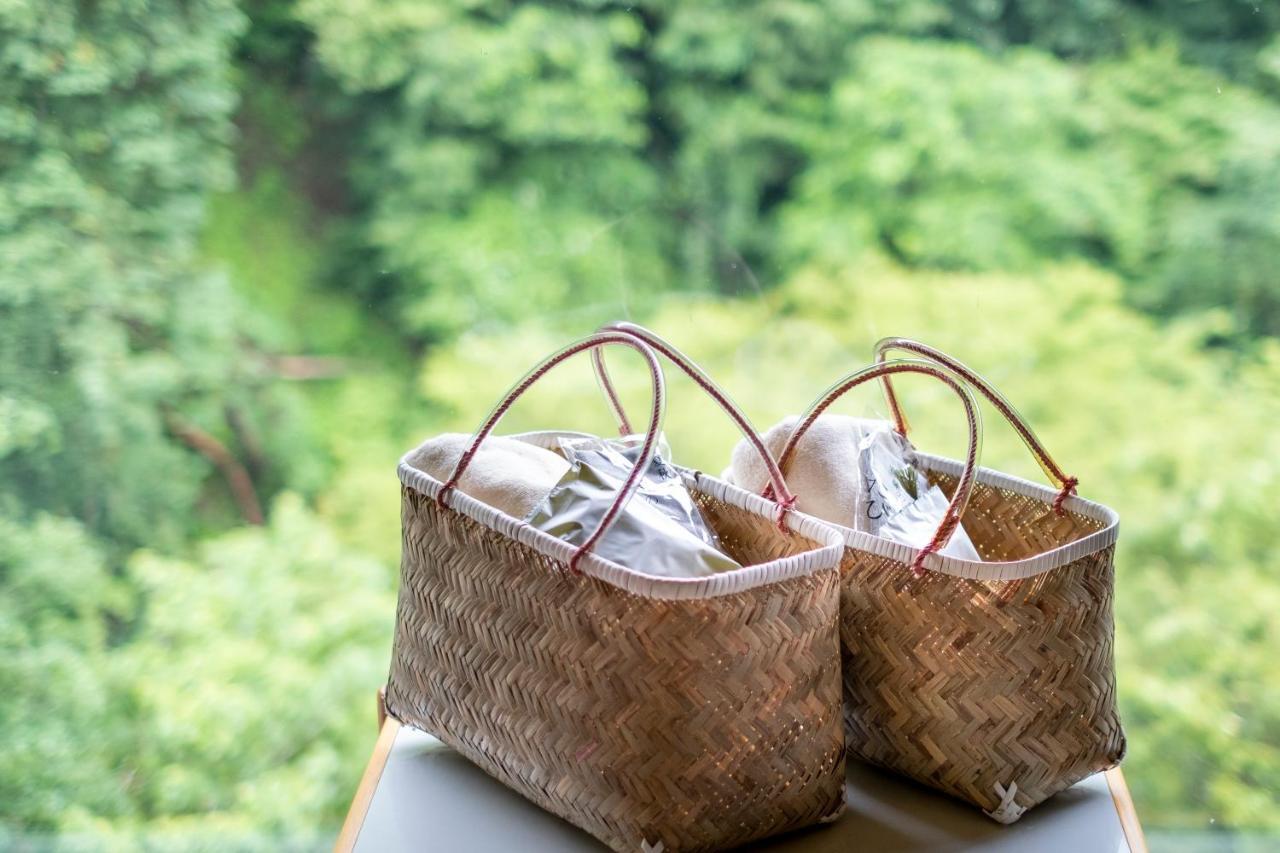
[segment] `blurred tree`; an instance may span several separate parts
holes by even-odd
[[[1065,58],[1092,59],[1123,54],[1161,40],[1176,39],[1198,63],[1212,65],[1240,82],[1256,81],[1258,73],[1253,58],[1280,26],[1280,7],[1251,0],[1224,0],[1212,4],[1193,0],[1093,0],[1087,3],[1062,3],[1051,0],[1006,0],[996,3],[985,0],[872,0],[889,31],[911,36],[969,42],[994,51],[1013,46],[1030,46]]]
[[[6,733],[0,745],[0,826],[29,831],[54,830],[104,839],[156,839],[157,849],[276,848],[320,832],[342,813],[363,760],[371,711],[370,675],[384,668],[394,611],[388,575],[381,563],[346,552],[294,494],[277,500],[269,527],[238,530],[207,541],[190,561],[139,551],[122,579],[107,570],[84,531],[73,521],[42,516],[25,525],[0,518],[0,723]],[[131,621],[129,643],[112,642],[110,627]]]
[[[1078,69],[1037,51],[1018,50],[994,58],[964,44],[870,38],[854,47],[852,71],[834,88],[834,130],[815,145],[814,161],[783,214],[782,240],[793,259],[817,258],[837,269],[869,251],[915,266],[968,269],[1026,269],[1051,260],[1080,257],[1125,274],[1141,302],[1167,312],[1218,305],[1239,305],[1240,332],[1280,334],[1280,290],[1272,283],[1273,256],[1280,241],[1274,206],[1263,201],[1280,161],[1280,106],[1209,71],[1185,64],[1170,49],[1152,50]]]
[[[112,814],[128,809],[127,787],[115,760],[132,741],[127,707],[120,704],[115,664],[107,652],[112,628],[132,619],[135,603],[127,585],[111,575],[90,536],[73,520],[41,514],[27,523],[0,515],[0,731],[0,827],[46,830],[55,828],[70,809]]]
[[[281,452],[297,438],[290,405],[271,391],[277,361],[240,330],[241,307],[224,276],[206,271],[196,251],[208,192],[230,184],[231,110],[235,103],[228,60],[244,21],[233,0],[198,0],[177,4],[105,0],[95,3],[11,3],[0,6],[0,313],[0,724],[0,822],[10,829],[37,830],[159,814],[135,757],[146,754],[159,718],[137,694],[144,673],[128,657],[147,653],[147,619],[157,620],[165,603],[123,569],[125,556],[139,544],[176,551],[207,526],[239,521],[262,522],[266,493],[310,463],[306,455]],[[235,594],[251,600],[259,592],[243,584]]]
[[[1134,292],[1136,303],[1164,316],[1211,309],[1225,309],[1232,318],[1231,333],[1220,340],[1237,344],[1257,336],[1280,334],[1280,232],[1280,156],[1257,159],[1244,152],[1224,163],[1215,184],[1208,192],[1184,195],[1165,210],[1167,238],[1147,271],[1139,275]],[[1269,139],[1243,140],[1241,147],[1260,142],[1267,149]]]
[[[194,252],[208,190],[230,182],[230,116],[236,98],[228,79],[228,56],[244,22],[233,0],[198,0],[180,5],[109,0],[93,4],[21,2],[0,8],[0,257],[0,502],[72,516],[117,544],[174,542],[194,528],[193,510],[205,478],[214,470],[227,480],[214,494],[234,494],[240,518],[260,520],[250,470],[289,463],[255,454],[256,438],[272,408],[258,399],[270,366],[236,330],[237,303],[224,278],[202,270]]]
[[[131,794],[141,818],[162,819],[167,829],[200,832],[236,830],[296,836],[323,826],[343,813],[367,748],[372,698],[368,687],[385,667],[394,615],[391,579],[381,563],[345,550],[295,494],[278,497],[268,528],[233,531],[203,543],[193,559],[181,560],[141,551],[130,561],[129,574],[148,601],[147,613],[118,662],[135,715],[137,739],[130,754],[118,759],[133,779]]]
[[[642,294],[662,286],[668,274],[659,234],[643,212],[662,202],[655,164],[645,162],[644,89],[629,71],[627,58],[646,38],[636,17],[606,7],[598,10],[531,4],[483,10],[466,3],[304,1],[300,12],[316,30],[318,55],[348,92],[382,102],[367,131],[365,149],[351,176],[359,202],[368,210],[362,232],[374,254],[362,278],[370,293],[384,295],[408,334],[430,340],[476,324],[525,316],[532,306],[570,308],[609,300],[615,311],[628,288]]]
[[[417,339],[434,340],[477,324],[518,319],[533,305],[590,319],[644,307],[647,293],[668,289],[749,291],[785,277],[817,247],[832,248],[842,263],[871,246],[906,264],[987,269],[1014,268],[1081,255],[1133,280],[1138,304],[1166,313],[1239,298],[1253,306],[1243,333],[1274,332],[1275,290],[1259,283],[1277,234],[1273,222],[1242,224],[1232,212],[1253,205],[1256,180],[1279,156],[1280,105],[1231,79],[1260,84],[1267,76],[1268,36],[1280,28],[1280,11],[1250,3],[1204,4],[1104,2],[1073,6],[1047,2],[775,3],[434,5],[428,9],[398,0],[301,0],[298,15],[315,30],[317,55],[351,97],[378,104],[352,175],[358,199],[356,277]],[[1223,236],[1234,246],[1198,294],[1187,287],[1179,247]],[[1094,59],[1083,68],[1057,57]]]

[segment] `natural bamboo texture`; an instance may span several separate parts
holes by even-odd
[[[640,596],[586,574],[571,574],[566,565],[406,486],[403,491],[403,563],[395,642],[386,702],[391,716],[431,733],[531,801],[583,828],[616,850],[699,851],[721,849],[835,817],[843,808],[844,758],[838,625],[839,579],[834,553],[829,568],[715,597],[668,599]],[[746,566],[811,550],[818,544],[794,533],[784,535],[770,519],[694,490],[729,554]]]
[[[1113,656],[1113,544],[1033,576],[1014,580],[979,580],[929,570],[917,576],[909,564],[853,547],[846,548],[842,569],[842,638],[849,756],[891,769],[981,807],[1002,823],[1014,821],[1023,811],[1091,774],[1116,765],[1124,755],[1125,741],[1117,711]],[[979,477],[962,522],[984,560],[1017,562],[1101,530],[1103,521],[1070,511],[1055,515],[1050,502],[985,482]],[[950,493],[956,477],[932,471],[931,478]]]

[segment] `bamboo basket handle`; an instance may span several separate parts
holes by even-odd
[[[747,417],[722,388],[688,357],[674,346],[643,326],[627,322],[618,322],[601,327],[600,332],[621,332],[639,339],[683,371],[725,411],[764,462],[771,485],[770,497],[778,504],[777,521],[780,528],[785,532],[784,514],[794,505],[796,499],[787,486],[780,467]],[[603,350],[597,349],[591,353],[597,381],[618,423],[622,435],[632,434],[633,430],[607,370]]]
[[[839,380],[820,396],[803,416],[791,434],[778,458],[779,464],[784,470],[799,441],[821,414],[838,399],[853,388],[871,380],[897,373],[918,373],[931,376],[943,382],[957,394],[964,406],[968,424],[968,447],[963,470],[943,518],[933,537],[919,552],[912,565],[913,572],[918,576],[923,572],[925,559],[948,542],[959,525],[973,486],[981,445],[981,421],[976,402],[972,394],[960,379],[945,368],[927,361],[910,359],[899,359],[879,362],[849,374]]]
[[[436,496],[440,506],[448,506],[446,498],[456,486],[481,445],[517,399],[554,367],[574,355],[586,350],[597,351],[607,345],[623,345],[638,351],[649,367],[652,392],[652,408],[639,459],[628,476],[615,499],[595,530],[570,558],[569,569],[578,574],[578,563],[610,528],[638,487],[644,472],[648,470],[657,450],[658,437],[665,415],[665,384],[663,374],[653,351],[642,341],[632,335],[620,332],[599,332],[569,345],[545,358],[513,386],[483,421],[468,447],[460,457],[454,471]]]
[[[1062,505],[1067,497],[1076,493],[1078,479],[1065,473],[1051,456],[1023,416],[1014,407],[992,384],[959,360],[933,347],[911,339],[887,336],[876,343],[874,350],[876,362],[884,362],[889,350],[901,350],[942,365],[965,380],[969,385],[981,393],[1015,430],[1050,481],[1060,489],[1052,504],[1054,512],[1059,515],[1065,514]],[[909,424],[898,400],[889,377],[885,376],[882,380],[886,401],[891,411],[896,430],[903,436],[907,435]]]

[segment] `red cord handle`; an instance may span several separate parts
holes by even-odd
[[[649,468],[657,449],[658,437],[665,414],[665,387],[663,374],[653,351],[642,341],[632,335],[619,332],[600,332],[578,341],[546,357],[513,386],[485,419],[467,449],[461,456],[454,470],[436,497],[440,506],[447,506],[446,498],[456,486],[484,440],[519,397],[554,367],[574,355],[585,350],[597,351],[606,345],[622,345],[634,349],[643,356],[650,370],[653,403],[640,457],[608,510],[596,529],[574,553],[569,562],[569,569],[577,574],[577,564],[610,528],[635,492],[643,475]]]
[[[968,449],[963,470],[943,518],[932,539],[921,549],[912,565],[913,571],[918,575],[922,573],[926,557],[946,544],[959,525],[973,486],[981,443],[981,420],[974,397],[960,379],[944,368],[926,361],[901,359],[880,362],[847,375],[828,389],[807,411],[789,437],[778,459],[780,466],[785,468],[802,436],[825,410],[848,391],[870,380],[898,373],[919,373],[931,376],[945,383],[957,394],[964,406],[968,423]]]
[[[683,371],[727,413],[764,462],[772,486],[768,497],[777,496],[778,511],[777,522],[785,532],[784,518],[786,511],[794,505],[796,498],[788,489],[780,468],[746,415],[712,379],[687,356],[652,331],[633,323],[622,322],[603,326],[600,331],[621,332],[639,339]],[[617,420],[622,434],[631,434],[633,430],[608,373],[603,352],[597,348],[592,354],[597,380],[611,409]]]
[[[937,349],[910,339],[895,337],[886,337],[877,342],[874,349],[876,362],[884,362],[888,350],[901,350],[943,365],[981,393],[1015,430],[1051,482],[1061,488],[1053,503],[1053,510],[1060,515],[1064,513],[1062,505],[1067,497],[1075,493],[1078,479],[1065,473],[1055,462],[1023,416],[1013,406],[992,384],[960,361]],[[910,427],[887,375],[882,380],[886,401],[891,411],[898,432],[905,437]]]

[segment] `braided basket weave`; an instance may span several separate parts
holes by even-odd
[[[1062,516],[1052,512],[1055,491],[981,468],[962,523],[985,564],[930,554],[923,573],[913,571],[916,550],[848,529],[842,570],[841,621],[846,718],[850,756],[892,769],[981,807],[996,820],[1013,823],[1024,811],[1087,776],[1118,764],[1126,746],[1117,710],[1113,657],[1113,561],[1118,519],[1105,507],[1073,496],[1064,502]],[[919,455],[930,479],[951,493],[963,468],[959,462]]]
[[[392,717],[433,734],[528,799],[586,830],[616,850],[715,850],[833,818],[843,810],[844,760],[838,619],[840,539],[830,528],[807,518],[788,517],[786,533],[775,522],[776,505],[709,477],[681,469],[683,478],[740,570],[701,578],[654,578],[637,573],[564,542],[461,494],[436,479],[402,462],[403,554],[397,623],[385,705]],[[587,341],[621,343],[619,336],[597,335]],[[661,391],[655,378],[655,434]]]
[[[887,338],[876,347],[881,368],[888,349],[903,349],[932,360],[984,396],[1010,421],[1059,490],[975,466],[978,440],[971,415],[970,455],[964,463],[919,453],[916,459],[929,478],[951,497],[951,506],[935,538],[923,550],[836,525],[847,543],[842,564],[841,623],[846,720],[849,755],[893,770],[976,805],[998,822],[1013,823],[1029,808],[1087,776],[1118,764],[1126,746],[1117,710],[1113,652],[1114,551],[1119,517],[1109,508],[1074,496],[1077,481],[1060,470],[1018,413],[992,386],[955,359],[917,342]],[[969,561],[933,553],[961,522],[984,561]],[[809,411],[808,422],[845,391],[875,372],[871,367],[840,382]],[[886,373],[881,376],[899,432],[908,429]],[[797,428],[778,460],[783,467],[802,430]]]

